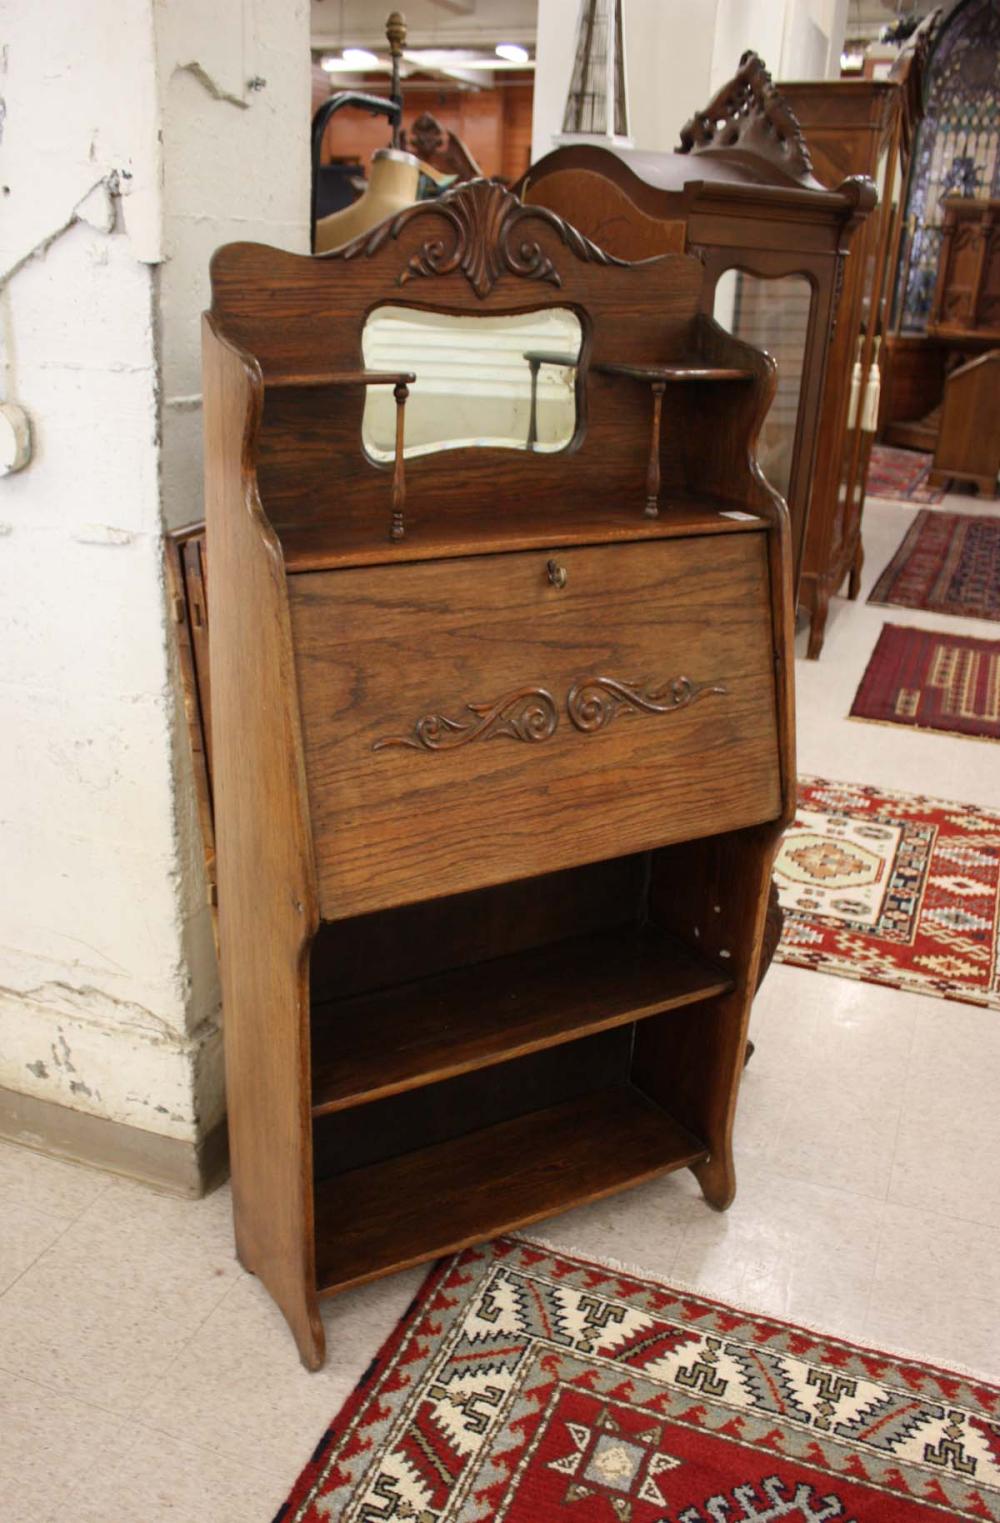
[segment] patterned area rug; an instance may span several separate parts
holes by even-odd
[[[923,504],[935,504],[941,502],[945,494],[943,488],[928,486],[927,481],[934,456],[921,452],[876,444],[872,447],[866,485],[866,495]]]
[[[1000,916],[1000,813],[920,796],[813,778],[799,778],[797,815],[779,850],[774,872],[786,917],[777,960],[919,993],[1000,1009],[1000,965],[998,961],[998,920]]]
[[[994,620],[1000,619],[1000,518],[921,510],[869,597],[869,603],[924,609],[945,614]]]
[[[925,728],[991,740],[1000,740],[1000,642],[888,624],[882,630],[849,712],[853,718]]]
[[[1000,1388],[863,1348],[522,1241],[503,1239],[438,1265],[324,1438],[278,1518],[283,1523],[371,1523],[383,1519],[428,1523],[864,1523],[943,1523],[944,1519],[1000,1520]]]

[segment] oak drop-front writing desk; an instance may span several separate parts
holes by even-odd
[[[627,265],[603,253],[557,216],[476,180],[319,259],[241,243],[215,254],[204,350],[213,785],[229,1117],[237,1250],[280,1305],[310,1369],[325,1358],[318,1298],[681,1167],[692,1167],[710,1204],[723,1209],[734,1195],[732,1128],[775,849],[794,802],[788,511],[757,468],[754,443],[774,390],[774,363],[697,312],[704,269],[684,254]],[[533,420],[528,354],[553,349],[560,364],[537,381]]]

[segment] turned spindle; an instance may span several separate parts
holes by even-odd
[[[392,511],[391,540],[401,541],[405,533],[405,477],[404,456],[405,406],[409,393],[409,388],[404,382],[398,382],[394,387],[394,395],[396,406],[395,455],[392,489]]]
[[[387,17],[385,30],[389,45],[392,69],[390,95],[399,108],[396,118],[392,126],[392,148],[399,149],[401,145],[402,98],[400,88],[400,62],[407,35],[405,18],[399,11],[394,11]]]
[[[651,382],[653,405],[650,450],[646,484],[646,503],[643,515],[649,518],[657,518],[659,511],[659,498],[661,481],[660,458],[662,407],[665,385],[665,381],[655,380]]]

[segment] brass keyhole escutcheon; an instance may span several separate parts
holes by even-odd
[[[568,579],[568,575],[567,570],[554,559],[550,559],[547,563],[547,573],[550,583],[556,588],[561,589],[565,587]]]

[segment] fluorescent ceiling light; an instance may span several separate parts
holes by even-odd
[[[528,50],[518,44],[510,43],[499,43],[495,50],[497,57],[516,64],[523,64],[528,62],[530,56]]]
[[[329,74],[343,73],[348,74],[356,74],[359,70],[359,64],[349,62],[337,55],[327,54],[320,59],[321,68]]]
[[[416,68],[434,71],[463,70],[490,71],[516,68],[534,69],[534,61],[530,59],[524,64],[499,59],[495,56],[478,53],[470,49],[433,48],[429,49],[406,49],[403,57]]]
[[[379,66],[379,60],[376,54],[366,49],[360,48],[345,48],[342,54],[343,62],[350,67],[359,68],[372,68]]]

